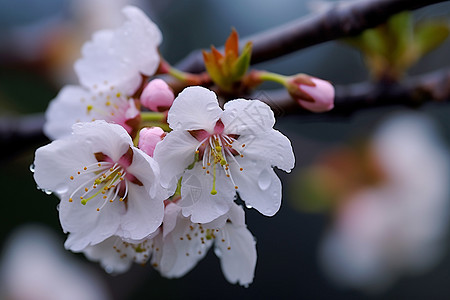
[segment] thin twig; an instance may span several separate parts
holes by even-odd
[[[311,15],[241,40],[239,45],[243,46],[248,40],[253,42],[252,60],[250,64],[255,64],[279,57],[308,47],[332,40],[359,34],[366,29],[374,27],[383,23],[391,16],[406,10],[412,10],[440,2],[446,2],[443,0],[365,0],[349,2],[339,6],[337,5],[324,13]],[[204,67],[202,54],[200,50],[196,50],[187,56],[187,57],[177,64],[177,68],[187,72],[199,73],[204,71]]]

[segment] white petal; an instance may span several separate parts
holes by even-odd
[[[181,277],[191,270],[206,254],[212,244],[212,240],[204,239],[204,244],[199,237],[194,235],[193,231],[191,230],[191,226],[199,226],[189,221],[189,218],[185,218],[179,213],[176,226],[172,232],[166,236],[164,240],[163,251],[160,269],[161,275],[171,278]],[[192,235],[190,239],[187,238],[188,233]]]
[[[275,122],[274,114],[268,105],[258,100],[250,100],[238,99],[227,102],[224,106],[224,111],[221,119],[224,125],[224,133],[227,134],[239,134],[237,135],[248,134],[257,135],[272,129]]]
[[[215,246],[215,253],[220,258],[222,270],[227,280],[231,283],[238,283],[244,286],[248,286],[253,280],[257,257],[256,248],[256,243],[250,231],[244,226],[237,226],[232,223],[227,223],[223,229],[224,235],[229,238],[223,242],[220,240],[216,239]]]
[[[197,130],[202,129],[212,133],[216,124],[222,113],[222,109],[219,107],[217,97],[214,92],[202,87],[196,86],[186,88],[180,93],[174,101],[172,106],[168,114],[168,122],[170,127],[175,130]]]
[[[259,160],[263,162],[268,162],[271,166],[275,166],[289,173],[294,166],[295,160],[291,143],[289,139],[278,131],[276,130],[272,130],[256,136],[250,135],[243,135],[238,138],[237,150],[244,155],[244,159]],[[241,146],[245,144],[245,148]]]
[[[122,26],[114,30],[105,30],[97,32],[93,35],[92,41],[86,43],[82,49],[83,57],[75,63],[75,69],[82,84],[91,89],[97,88],[101,90],[108,89],[112,86],[127,95],[132,95],[141,83],[141,73],[149,76],[154,74],[158,67],[159,63],[159,56],[157,48],[162,39],[161,33],[155,24],[139,9],[135,7],[125,7],[123,12],[127,19]]]
[[[93,261],[100,262],[100,265],[104,268],[107,273],[118,274],[123,273],[129,270],[133,261],[133,257],[129,255],[122,257],[121,258],[122,252],[126,253],[123,243],[120,238],[116,237],[111,237],[100,243],[93,246],[89,246],[82,250],[82,251],[89,260]],[[116,249],[121,250],[118,253]]]
[[[191,216],[191,221],[195,223],[207,223],[227,213],[235,197],[236,192],[230,180],[225,175],[224,171],[221,169],[216,170],[216,188],[217,194],[213,195],[211,193],[213,186],[213,174],[207,174],[200,163],[196,163],[193,169],[186,171],[183,176],[181,190],[181,199],[177,204],[182,207],[182,212],[185,217]]]
[[[244,158],[238,161],[243,170],[244,171],[239,171],[235,165],[230,165],[230,170],[232,167],[232,175],[234,180],[238,187],[238,193],[247,206],[251,206],[264,215],[269,216],[273,216],[279,209],[281,205],[281,182],[269,164],[265,166],[261,162],[248,160]]]
[[[89,245],[95,245],[116,234],[119,228],[120,218],[124,211],[124,203],[117,201],[113,203],[108,203],[99,211],[96,209],[101,207],[104,201],[100,196],[93,198],[83,205],[79,199],[74,199],[72,203],[67,200],[69,196],[63,196],[59,207],[60,221],[64,231],[71,233],[65,243],[65,248],[74,251],[81,251]]]
[[[102,120],[85,123],[78,123],[72,126],[74,135],[78,135],[83,141],[84,151],[92,153],[101,152],[104,154],[109,156],[113,161],[118,161],[122,155],[128,151],[129,147],[133,145],[131,138],[125,129],[120,125],[108,123]]]
[[[165,188],[170,188],[176,185],[179,178],[187,167],[194,162],[195,154],[195,150],[199,142],[186,131],[172,131],[160,142],[156,145],[154,153],[154,158],[158,163],[160,167],[161,183]]]
[[[58,94],[56,98],[51,101],[46,113],[46,122],[44,125],[44,133],[51,139],[55,139],[70,135],[72,131],[72,126],[74,123],[92,121],[92,116],[87,115],[87,106],[91,97],[91,93],[79,86],[65,86]]]
[[[144,186],[139,186],[132,183],[128,183],[129,191],[127,205],[127,211],[121,221],[121,228],[123,231],[123,237],[129,239],[138,240],[144,238],[158,229],[162,222],[164,214],[164,208],[163,199],[155,199],[150,197],[149,193]]]
[[[71,187],[75,187],[77,183],[80,184],[85,177],[71,181],[69,176],[74,176],[78,170],[81,170],[84,166],[97,162],[92,152],[86,151],[81,138],[77,136],[71,136],[71,138],[53,141],[53,142],[36,150],[34,164],[35,167],[34,178],[38,186],[43,189],[50,190],[59,194],[67,192]]]

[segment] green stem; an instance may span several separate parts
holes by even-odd
[[[142,122],[162,122],[164,121],[166,116],[165,115],[164,113],[156,112],[141,112],[141,116]]]
[[[271,81],[276,82],[286,87],[287,86],[287,82],[289,78],[288,76],[283,75],[266,71],[259,71],[257,74],[258,78],[263,81]]]

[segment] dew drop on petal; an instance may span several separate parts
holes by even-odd
[[[246,204],[246,206],[248,209],[252,209],[253,207],[250,205]]]
[[[44,193],[48,195],[51,195],[52,193],[52,191],[47,189],[43,189]]]
[[[56,207],[57,211],[61,210],[60,209],[60,205],[59,203]]]
[[[109,265],[106,265],[108,266],[104,266],[106,267],[104,268],[106,273],[110,274],[113,273],[113,267]]]
[[[30,163],[29,169],[33,174],[35,171],[35,166],[33,162],[31,165]]]
[[[258,178],[258,185],[262,190],[266,190],[270,187],[271,183],[271,175],[269,171],[270,170],[264,169],[260,174]]]

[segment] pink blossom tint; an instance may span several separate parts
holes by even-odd
[[[143,91],[140,99],[142,104],[143,105],[153,111],[164,111],[168,110],[171,106],[174,100],[174,94],[170,87],[168,86],[166,82],[160,79],[155,79],[150,81]]]
[[[161,141],[165,135],[165,132],[159,127],[153,127],[149,128],[144,128],[140,131],[139,142],[139,148],[149,155],[149,156],[153,157],[153,153],[157,143]]]
[[[303,100],[298,98],[297,100],[299,105],[308,110],[319,113],[328,111],[334,108],[334,101],[335,91],[333,85],[327,81],[317,78],[311,78],[311,81],[316,85],[314,86],[303,84],[299,84],[298,87],[312,98],[314,102]]]

